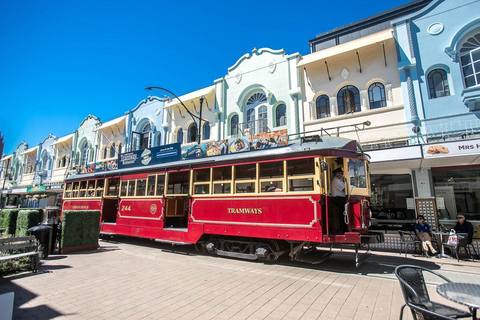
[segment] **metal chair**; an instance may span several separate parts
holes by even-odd
[[[472,317],[472,314],[446,305],[431,301],[427,289],[423,274],[423,272],[429,272],[439,277],[447,282],[451,282],[449,279],[433,271],[422,267],[410,265],[403,265],[396,267],[395,274],[400,282],[401,287],[405,302],[401,309],[400,320],[403,318],[403,311],[406,306],[410,307],[414,320],[421,319],[427,320],[440,319],[455,319],[468,317]]]
[[[421,245],[421,241],[417,238],[415,234],[411,233],[412,232],[398,230],[398,232],[400,236],[401,243],[400,244],[400,254],[402,254],[402,250],[404,247],[405,251],[405,257],[407,257],[408,246],[413,244],[414,250],[417,246]]]
[[[458,255],[460,248],[464,248],[465,252],[469,258],[470,257],[474,262],[473,254],[472,256],[469,246],[472,248],[475,253],[476,256],[477,254],[476,250],[472,243],[468,243],[468,234],[466,233],[458,233],[457,236],[457,244],[452,244],[444,243],[442,244],[444,248],[448,248],[451,252],[451,253],[455,252],[456,258],[459,263],[459,259]]]

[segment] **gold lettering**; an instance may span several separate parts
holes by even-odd
[[[227,208],[227,212],[230,214],[262,214],[262,208]]]

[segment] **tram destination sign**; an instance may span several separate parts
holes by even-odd
[[[180,143],[175,143],[167,145],[149,148],[141,150],[124,153],[119,155],[118,167],[120,169],[137,167],[141,167],[158,164],[175,161],[181,160],[181,150]]]

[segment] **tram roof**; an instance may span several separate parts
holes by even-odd
[[[113,176],[127,174],[134,174],[138,172],[157,171],[177,167],[183,168],[191,166],[197,167],[203,164],[208,165],[221,164],[225,162],[230,162],[234,160],[240,162],[260,158],[276,157],[284,155],[289,155],[300,154],[308,152],[334,150],[335,151],[344,151],[359,154],[364,152],[357,140],[336,137],[322,136],[318,141],[312,140],[302,142],[298,140],[291,141],[288,146],[272,148],[270,149],[255,150],[230,154],[214,156],[203,158],[176,161],[157,164],[146,167],[141,167],[129,168],[106,171],[84,174],[77,174],[69,176],[65,181],[89,179],[107,176]]]

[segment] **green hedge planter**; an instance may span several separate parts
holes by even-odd
[[[100,230],[100,210],[89,210],[85,211],[62,211],[62,230],[60,250],[61,253],[67,253],[91,250],[97,250]]]
[[[39,210],[19,210],[16,222],[16,227],[15,236],[20,237],[29,235],[28,231],[26,231],[30,228],[38,225],[40,220],[40,214]]]
[[[19,209],[3,209],[0,214],[0,227],[5,229],[5,234],[14,235],[16,230],[16,225]]]

